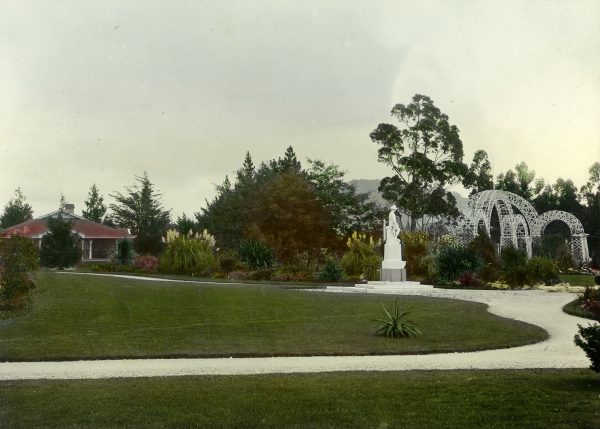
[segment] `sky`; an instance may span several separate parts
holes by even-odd
[[[559,177],[572,179],[578,187],[588,180],[587,168],[600,159],[600,2],[595,0],[517,1],[260,1],[57,1],[0,2],[0,206],[4,206],[19,186],[37,216],[56,210],[62,193],[79,214],[93,182],[109,204],[114,201],[108,194],[122,192],[146,171],[174,217],[199,211],[215,194],[215,186],[236,172],[249,150],[255,163],[282,156],[287,146],[293,146],[300,160],[319,159],[339,165],[349,179],[380,179],[391,174],[389,167],[377,162],[377,148],[368,135],[381,122],[393,122],[389,112],[396,103],[408,104],[415,93],[428,95],[459,129],[467,163],[479,148],[488,152],[496,176],[524,160],[541,177],[552,183]]]

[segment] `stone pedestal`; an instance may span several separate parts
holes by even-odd
[[[380,276],[381,281],[386,282],[402,282],[406,281],[406,262],[402,260],[401,243],[397,240],[389,240],[384,247],[384,258],[382,265]]]

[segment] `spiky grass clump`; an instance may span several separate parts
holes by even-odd
[[[382,303],[383,308],[387,317],[386,319],[377,319],[376,321],[381,323],[376,332],[379,335],[391,338],[413,338],[421,333],[415,323],[409,320],[405,320],[405,318],[409,313],[409,311],[401,312],[398,305],[398,299],[396,299],[393,312],[391,314]]]

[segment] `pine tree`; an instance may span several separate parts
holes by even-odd
[[[10,200],[9,201],[4,208],[3,214],[0,217],[0,228],[6,228],[32,219],[33,212],[31,206],[25,202],[25,198],[19,187],[15,191],[15,197]]]
[[[116,200],[118,204],[111,204],[112,219],[118,226],[130,229],[136,236],[134,243],[136,251],[141,254],[158,254],[162,248],[161,238],[165,233],[170,223],[170,210],[165,210],[162,205],[161,200],[162,195],[154,190],[154,186],[149,179],[145,171],[142,177],[136,176],[137,185],[125,188],[128,192],[124,195],[119,192],[110,195]]]
[[[86,209],[82,211],[83,217],[92,221],[99,223],[101,223],[104,216],[105,216],[107,209],[103,202],[103,197],[99,193],[98,189],[94,183],[89,191],[88,198],[85,202]]]
[[[56,218],[48,218],[48,233],[42,239],[40,251],[40,262],[42,266],[60,268],[60,269],[73,266],[81,259],[82,253],[78,236],[71,231],[72,226],[71,222],[64,220],[60,215]]]

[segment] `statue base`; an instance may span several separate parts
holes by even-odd
[[[406,269],[392,268],[382,268],[380,274],[380,280],[383,282],[406,282]]]

